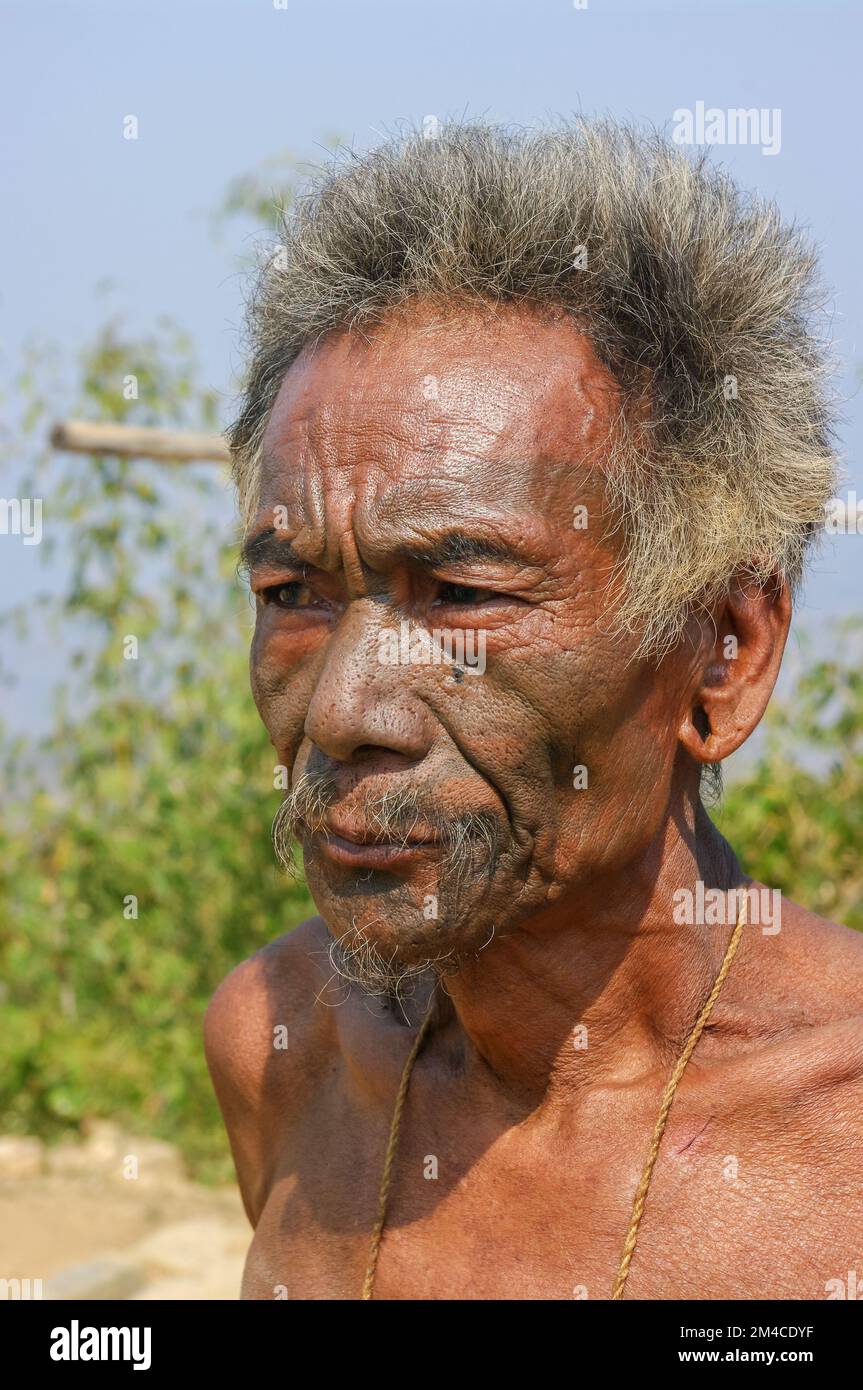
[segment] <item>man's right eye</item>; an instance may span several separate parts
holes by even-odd
[[[294,581],[267,587],[261,591],[266,603],[283,608],[295,609],[301,607],[307,606],[311,599],[311,593],[308,586],[298,581]]]

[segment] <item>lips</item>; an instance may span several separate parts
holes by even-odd
[[[401,863],[407,863],[435,852],[439,846],[434,836],[423,837],[414,829],[411,834],[394,841],[382,839],[380,832],[355,821],[342,821],[330,816],[325,830],[315,834],[322,850],[330,859],[350,867],[389,868]]]

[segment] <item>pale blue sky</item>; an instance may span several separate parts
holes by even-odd
[[[220,245],[212,240],[206,217],[230,179],[286,147],[309,158],[332,129],[362,149],[396,122],[463,113],[526,124],[583,110],[665,125],[680,106],[781,108],[782,152],[772,158],[751,147],[724,147],[713,152],[743,183],[776,197],[784,212],[804,222],[823,251],[824,278],[831,287],[839,390],[844,400],[841,440],[849,482],[863,494],[859,368],[863,360],[860,248],[860,4],[720,3],[590,0],[586,11],[565,0],[294,0],[282,11],[269,0],[39,0],[3,0],[0,10],[5,60],[0,106],[0,155],[5,203],[0,308],[4,378],[12,373],[22,342],[34,335],[53,338],[71,356],[102,322],[106,306],[92,291],[105,278],[115,282],[114,302],[135,329],[145,330],[165,311],[189,329],[198,346],[205,382],[225,393],[228,413],[243,298],[240,265],[251,229],[229,225]],[[797,620],[819,629],[830,615],[859,609],[863,578],[863,536],[847,536],[827,545]],[[45,715],[50,684],[62,673],[62,652],[23,649],[16,724]],[[44,585],[37,548],[0,536],[0,583],[8,600]],[[133,112],[141,124],[137,143],[122,139],[122,118]]]

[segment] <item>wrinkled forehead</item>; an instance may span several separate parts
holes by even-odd
[[[286,375],[270,415],[262,449],[260,516],[284,506],[290,531],[310,525],[349,525],[361,530],[466,521],[490,505],[550,523],[570,517],[573,497],[591,491],[591,473],[606,455],[619,400],[615,382],[599,360],[588,338],[569,320],[548,321],[529,311],[448,314],[418,311],[396,316],[365,332],[338,332],[301,355]]]

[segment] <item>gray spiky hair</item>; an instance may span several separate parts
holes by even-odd
[[[621,625],[641,638],[639,651],[659,653],[677,641],[692,609],[714,603],[741,571],[764,584],[778,574],[794,589],[836,483],[822,347],[812,328],[818,292],[813,251],[797,227],[782,222],[774,205],[741,193],[727,175],[683,154],[661,137],[608,122],[578,121],[555,129],[525,132],[483,124],[445,124],[427,136],[411,131],[362,156],[344,153],[297,202],[283,223],[281,252],[264,267],[248,310],[249,372],[239,415],[229,432],[241,510],[246,525],[256,510],[261,439],[280,384],[299,352],[335,328],[361,329],[416,295],[451,303],[525,303],[572,314],[620,385],[622,407],[604,468],[611,511],[623,533]]]

